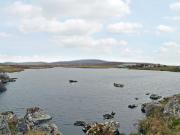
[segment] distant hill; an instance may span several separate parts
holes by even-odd
[[[54,67],[58,66],[67,67],[116,67],[122,64],[135,64],[137,63],[125,62],[120,62],[108,61],[96,59],[84,59],[80,60],[66,61],[50,62],[51,63],[45,62],[24,62],[20,63],[12,62],[1,63],[0,65],[13,66],[24,66],[39,67],[37,66],[41,67],[45,67],[47,66]],[[144,64],[146,63],[142,63],[140,64]]]

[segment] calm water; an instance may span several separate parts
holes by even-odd
[[[144,94],[148,92],[165,96],[180,93],[180,73],[179,73],[148,71],[125,70],[117,69],[88,69],[56,68],[52,68],[54,69],[27,70],[23,72],[10,74],[13,77],[17,77],[18,79],[16,83],[11,83],[7,86],[8,90],[0,95],[0,112],[3,111],[12,110],[21,116],[25,113],[25,108],[35,106],[39,106],[54,117],[55,122],[60,128],[64,135],[83,135],[80,128],[72,126],[75,120],[84,120],[89,122],[96,121],[102,121],[102,114],[114,111],[116,112],[116,118],[120,123],[120,132],[127,133],[133,132],[136,128],[134,124],[144,117],[139,107],[132,110],[128,109],[127,105],[134,103],[139,104],[150,101],[148,97]],[[119,82],[124,84],[125,88],[117,88],[113,87],[113,82]],[[68,83],[68,79],[74,79],[80,81],[74,85]],[[138,102],[133,98],[138,97]]]

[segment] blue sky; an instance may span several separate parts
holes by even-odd
[[[0,0],[0,62],[11,61],[19,62],[28,61],[55,61],[81,59],[99,59],[119,61],[138,62],[150,62],[174,65],[180,65],[180,30],[179,26],[180,20],[180,0],[121,0],[39,0]]]

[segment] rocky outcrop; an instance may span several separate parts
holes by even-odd
[[[37,107],[33,107],[35,108],[31,108],[27,109],[26,116],[25,114],[24,118],[19,118],[12,112],[6,112],[0,113],[0,135],[22,135],[31,132],[41,132],[47,135],[62,135],[55,124],[50,121],[51,119],[51,117],[45,113],[44,112],[43,110]]]
[[[176,117],[180,118],[180,98],[177,97],[177,96],[173,96],[175,97],[172,97],[172,99],[170,99],[166,105],[165,105],[163,113],[164,111],[164,115],[165,114]]]

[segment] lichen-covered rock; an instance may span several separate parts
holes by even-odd
[[[169,100],[167,104],[165,105],[164,109],[164,113],[169,115],[172,116],[180,118],[180,98],[174,97],[173,98]]]
[[[160,103],[156,102],[150,102],[152,103],[148,103],[142,104],[141,109],[142,112],[147,114],[145,115],[148,116],[155,113],[156,110],[161,111],[162,110],[163,111],[162,105]]]
[[[108,122],[100,123],[95,123],[89,124],[89,126],[87,130],[84,132],[88,135],[118,135],[120,134],[118,129],[120,125],[119,126],[119,122],[113,121],[106,121]]]
[[[9,128],[8,123],[5,117],[6,116],[4,116],[0,114],[0,135],[11,135],[11,132]]]

